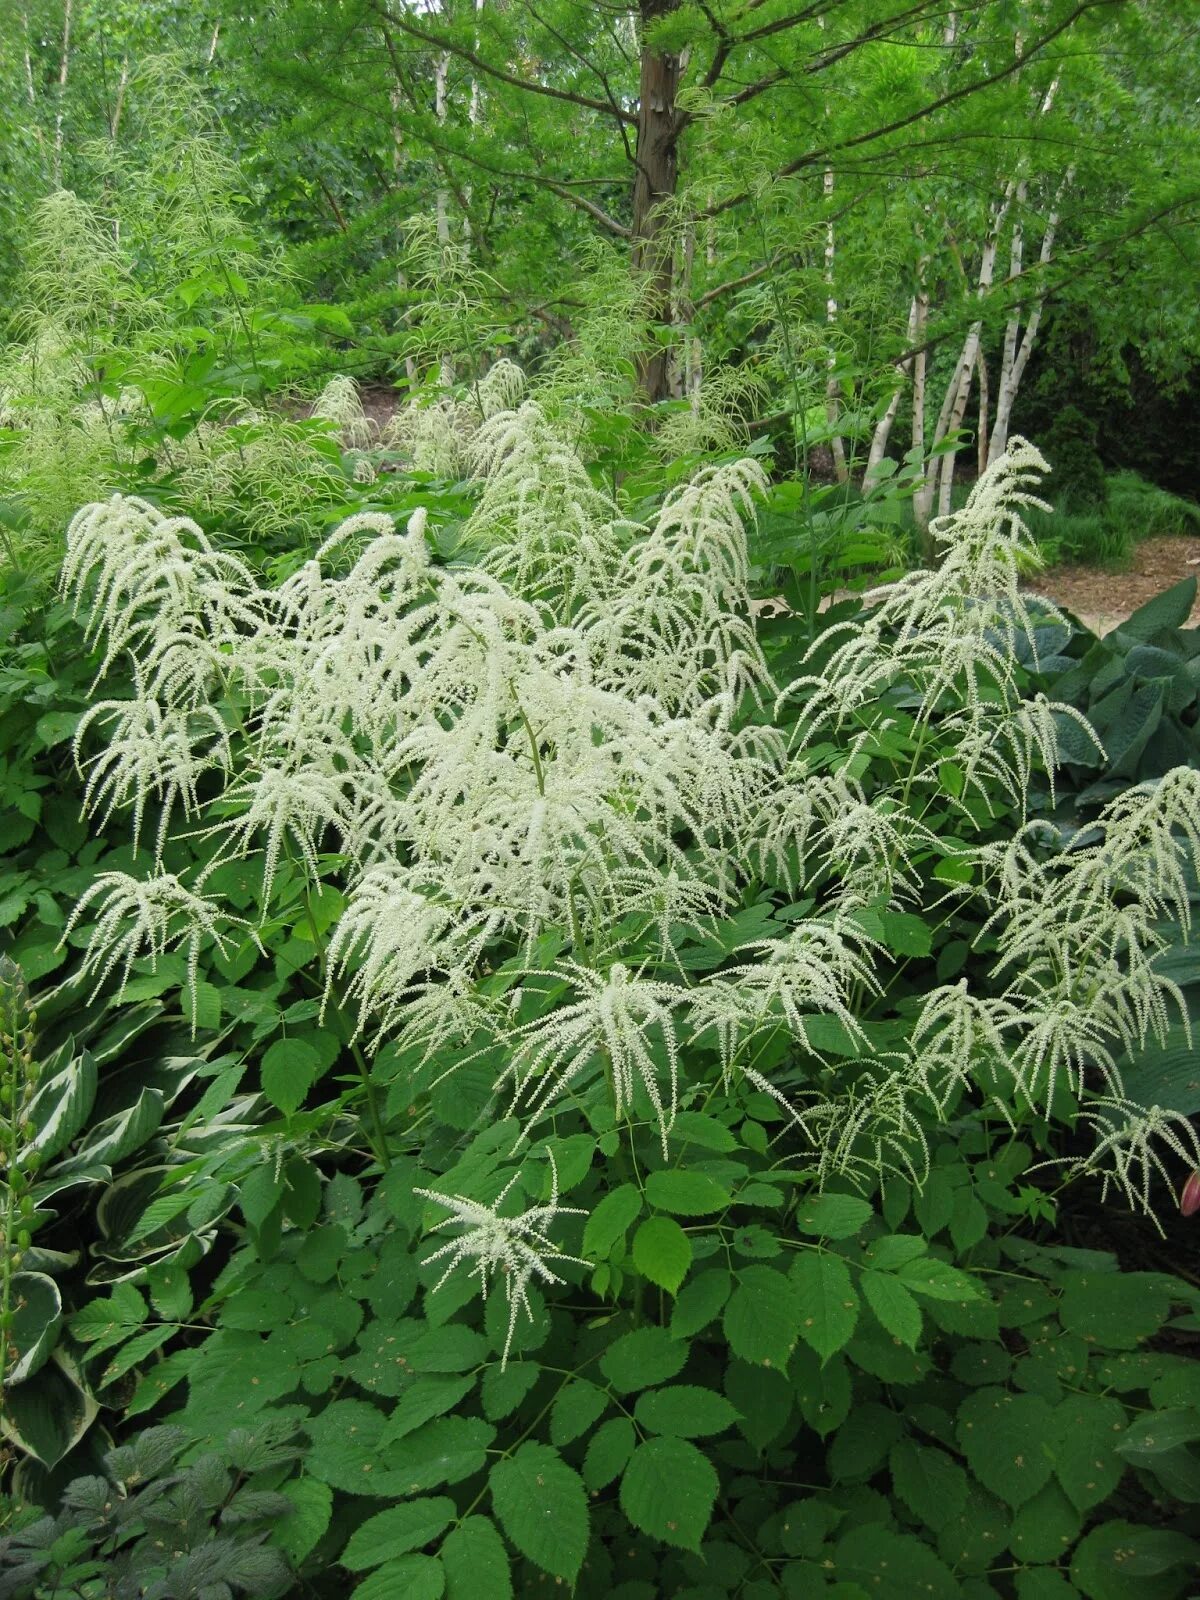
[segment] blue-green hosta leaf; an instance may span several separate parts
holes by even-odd
[[[665,1436],[648,1439],[635,1450],[621,1479],[620,1506],[632,1525],[652,1537],[686,1550],[697,1551],[712,1514],[718,1487],[717,1472],[702,1452],[682,1438]]]
[[[495,1514],[512,1544],[541,1570],[574,1584],[582,1565],[589,1538],[589,1519],[586,1493],[579,1477],[551,1447],[527,1440],[512,1456],[501,1460],[491,1469],[489,1482]]]
[[[468,1517],[447,1536],[441,1547],[440,1555],[446,1582],[446,1600],[512,1600],[513,1595],[509,1559],[502,1540],[493,1523],[484,1516],[474,1515]]]
[[[26,1271],[13,1274],[10,1281],[10,1303],[13,1319],[8,1338],[17,1351],[16,1360],[7,1365],[4,1378],[5,1388],[23,1382],[41,1369],[48,1360],[57,1342],[62,1323],[62,1303],[60,1291],[52,1279],[41,1274]]]

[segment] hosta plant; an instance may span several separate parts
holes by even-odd
[[[529,1591],[512,1557],[590,1592],[807,1593],[828,1575],[878,1594],[997,1592],[1027,1562],[1104,1600],[1129,1541],[1173,1595],[1194,1549],[1181,1533],[1087,1531],[1127,1467],[1138,1476],[1122,1529],[1153,1473],[1119,1403],[1104,1412],[1089,1348],[1122,1352],[1196,1306],[1188,1285],[1153,1274],[1137,1285],[1103,1252],[1056,1253],[1019,1235],[1054,1214],[1053,1191],[1092,1169],[1146,1210],[1200,1157],[1186,1117],[1126,1095],[1124,1062],[1190,1019],[1186,988],[1163,964],[1173,927],[1190,926],[1200,777],[1186,768],[1118,796],[1085,832],[1053,813],[1055,768],[1098,744],[1084,717],[1027,690],[1045,614],[1017,585],[1032,553],[1021,516],[1044,462],[1018,439],[938,533],[943,560],[897,583],[880,603],[765,653],[749,610],[746,532],[763,479],[751,460],[708,468],[640,525],[593,483],[558,426],[529,401],[485,417],[465,442],[484,484],[457,566],[438,560],[419,511],[402,533],[383,515],[353,517],[287,581],[269,587],[193,523],[121,497],[85,508],[72,524],[62,582],[108,672],[131,659],[130,689],[98,698],[75,746],[94,813],[129,807],[138,855],[92,882],[70,922],[95,986],[114,988],[177,951],[193,996],[200,962],[250,960],[276,930],[227,898],[231,871],[250,875],[263,907],[284,880],[303,884],[307,952],[325,1016],[352,1019],[354,1072],[330,1085],[301,1013],[260,1083],[280,1115],[241,1186],[242,1240],[192,1314],[218,1331],[145,1371],[134,1408],[181,1402],[181,1425],[211,1438],[215,1411],[279,1408],[308,1430],[311,1474],[336,1497],[311,1562],[367,1572],[362,1595]],[[1187,1501],[1192,1445],[1182,1422],[1166,1496]],[[1068,1454],[1086,1423],[1104,1474]],[[167,843],[182,828],[196,853],[180,868]]]

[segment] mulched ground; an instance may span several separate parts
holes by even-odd
[[[1109,571],[1095,567],[1067,565],[1047,569],[1029,581],[1026,588],[1044,595],[1071,612],[1095,632],[1103,634],[1157,594],[1188,577],[1200,577],[1200,537],[1167,537],[1151,538],[1137,543],[1129,570]],[[1200,597],[1190,616],[1191,626],[1200,626]]]

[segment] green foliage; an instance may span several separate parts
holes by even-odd
[[[0,1539],[0,1594],[7,1600],[48,1600],[63,1593],[162,1595],[194,1600],[214,1592],[270,1600],[292,1593],[293,1573],[276,1543],[287,1537],[297,1513],[294,1502],[274,1486],[299,1454],[287,1423],[269,1422],[223,1434],[204,1454],[189,1461],[181,1460],[189,1439],[180,1428],[152,1427],[137,1435],[130,1444],[107,1451],[95,1474],[73,1479],[62,1492],[62,1508],[55,1516],[24,1515],[15,1530]]]
[[[1077,858],[1024,822],[1052,814],[1069,717],[989,767],[971,718],[1016,716],[1070,636],[1065,623],[1033,613],[1005,638],[1003,597],[962,649],[980,602],[950,605],[944,571],[908,583],[902,614],[848,608],[765,622],[759,635],[779,677],[791,681],[780,735],[793,753],[773,800],[808,798],[827,808],[771,836],[776,811],[755,812],[754,849],[736,858],[718,808],[638,847],[677,886],[719,859],[731,883],[718,907],[675,917],[585,854],[560,901],[523,900],[478,935],[487,954],[455,990],[442,970],[418,989],[404,957],[429,901],[379,924],[364,910],[349,832],[257,829],[209,767],[163,825],[164,786],[146,779],[141,853],[123,839],[134,790],[89,828],[74,821],[96,745],[80,741],[81,778],[68,757],[97,663],[61,609],[38,615],[14,587],[4,709],[9,782],[24,802],[5,864],[16,956],[61,982],[37,1004],[35,1128],[52,1128],[36,1178],[56,1188],[11,1282],[33,1274],[4,1420],[24,1454],[13,1498],[58,1507],[65,1479],[91,1468],[103,1429],[152,1440],[151,1418],[179,1429],[179,1471],[213,1475],[181,1561],[216,1543],[231,1589],[287,1562],[316,1593],[507,1595],[558,1579],[586,1600],[635,1582],[653,1593],[796,1595],[836,1579],[899,1598],[1020,1575],[1106,1594],[1116,1550],[1097,1535],[1122,1525],[1167,1596],[1186,1594],[1195,1467],[1193,1363],[1164,1347],[1200,1313],[1194,1285],[1053,1241],[1054,1208],[1080,1175],[1081,1129],[1109,1105],[1106,1055],[1140,1049],[1136,1011],[1078,1054],[1078,1012],[1021,1057],[1019,1028],[1039,1027],[1058,991],[1030,988],[1021,951],[1066,893],[1092,896],[1069,928],[1084,972],[1119,905],[1127,961],[1173,962],[1173,920],[1188,916],[1186,773],[1150,799],[1120,795],[1104,826],[1122,888],[1087,888]],[[107,873],[138,883],[158,848],[163,869],[227,909],[212,931],[171,924],[148,955],[105,965],[100,912],[68,909]],[[480,768],[508,760],[521,794],[552,793],[572,749],[597,761],[612,703],[589,691],[585,740],[556,734],[556,703],[512,645],[522,696]],[[419,604],[451,583],[457,608],[502,591],[477,565],[445,563],[465,497],[432,494]],[[241,774],[261,758],[252,682],[238,683],[228,653],[206,686]],[[735,591],[738,547],[707,476],[667,501],[666,529],[696,526]],[[562,613],[553,646],[587,638],[550,544],[517,576]],[[232,1418],[279,1453],[243,1472],[248,1520],[226,1515]],[[372,606],[395,600],[422,521],[403,539],[375,521],[357,525],[366,557],[398,557]],[[1173,1123],[1144,1124],[1146,1103],[1130,1104],[1156,1184],[1189,1150]],[[1138,1204],[1154,1205],[1117,1127],[1091,1159]],[[722,657],[708,641],[695,671],[668,661],[676,731]],[[751,751],[769,733],[751,672],[728,724]],[[830,666],[842,641],[902,652],[918,627],[937,631],[931,652]],[[491,498],[490,565],[527,549],[499,536],[533,497]],[[466,1036],[406,1031],[431,990]],[[624,849],[639,811],[595,811],[590,834]],[[100,1543],[63,1549],[101,1581],[125,1555]],[[638,675],[661,642],[647,629],[607,671]],[[504,880],[520,892],[561,882],[549,856]],[[436,725],[452,726],[457,664],[446,650]],[[520,1092],[533,1073],[562,1091],[531,1109]],[[551,453],[553,493],[580,482],[576,465]],[[108,688],[123,715],[134,685],[117,664]],[[438,857],[437,894],[452,893],[462,868]],[[348,718],[376,712],[355,672]],[[863,671],[879,674],[857,698],[831,703]],[[419,780],[416,761],[391,773],[400,796]],[[668,612],[678,651],[695,614]],[[1161,1032],[1153,1003],[1139,1034],[1148,1050]],[[39,1451],[46,1417],[71,1435]],[[638,577],[636,529],[618,557]],[[1025,840],[1030,860],[1005,866],[1012,839]],[[333,548],[337,574],[365,556]],[[1021,894],[988,887],[1007,871]]]

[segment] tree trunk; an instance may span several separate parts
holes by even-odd
[[[671,318],[674,246],[671,227],[663,206],[675,196],[677,181],[677,143],[679,131],[676,103],[680,68],[679,57],[655,50],[648,36],[656,21],[678,9],[681,0],[640,0],[642,39],[632,227],[632,264],[634,271],[646,275],[650,320],[666,324]],[[667,398],[670,389],[667,350],[662,346],[642,358],[639,376],[645,397],[652,402]]]

